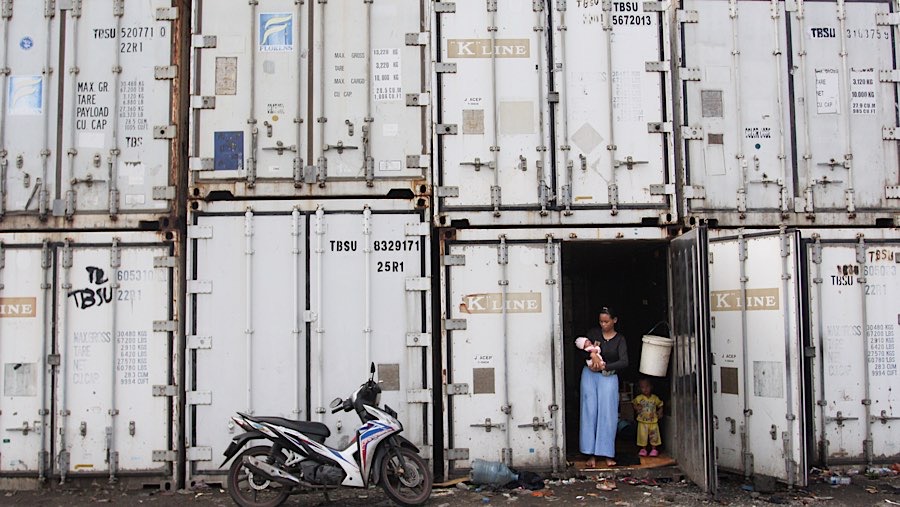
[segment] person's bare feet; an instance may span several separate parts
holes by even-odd
[[[606,459],[606,466],[611,467],[616,465],[616,461],[611,459]]]
[[[594,457],[590,457],[586,462],[585,464],[586,468],[591,469],[596,468],[596,461]]]

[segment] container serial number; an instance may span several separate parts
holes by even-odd
[[[652,23],[652,17],[649,15],[612,15],[612,25],[622,25],[645,26],[650,26]]]

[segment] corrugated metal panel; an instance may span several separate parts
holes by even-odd
[[[897,410],[896,386],[898,377],[896,352],[898,343],[897,296],[900,291],[900,263],[900,239],[895,231],[867,231],[861,234],[847,230],[807,242],[811,344],[815,352],[812,365],[814,432],[817,457],[822,464],[892,462],[900,455],[900,414]]]
[[[211,289],[197,294],[190,310],[195,323],[188,333],[208,344],[187,352],[192,381],[187,390],[210,393],[209,403],[189,407],[187,421],[193,438],[189,445],[211,446],[213,456],[220,456],[236,429],[229,420],[236,410],[265,415],[326,422],[332,431],[331,446],[346,446],[359,422],[354,415],[324,413],[332,397],[344,397],[365,380],[369,360],[376,363],[384,392],[381,399],[399,412],[405,436],[418,445],[431,446],[430,417],[424,418],[423,402],[429,399],[430,371],[430,343],[407,342],[410,333],[425,337],[430,330],[430,298],[419,281],[430,279],[427,229],[418,227],[424,217],[415,212],[374,210],[359,203],[330,202],[319,211],[293,209],[293,202],[270,201],[252,209],[237,203],[208,203],[205,212],[195,214],[195,225],[209,230],[191,242],[190,250],[195,269],[191,279],[206,283]],[[216,462],[201,460],[188,466],[191,478],[223,473]],[[223,368],[232,373],[222,377]]]
[[[567,12],[563,3],[501,1],[489,4],[458,2],[454,11],[437,15],[441,30],[440,61],[451,66],[438,74],[440,90],[438,137],[441,147],[439,185],[448,191],[439,202],[440,219],[447,223],[459,219],[474,225],[546,225],[560,223],[641,223],[645,218],[675,220],[673,200],[652,190],[651,186],[669,183],[671,131],[667,126],[665,75],[668,16],[647,10],[638,2],[591,3]],[[585,57],[584,47],[591,47],[591,54],[600,58]],[[551,47],[555,61],[547,62]]]
[[[898,183],[898,154],[893,132],[896,126],[893,39],[893,27],[884,25],[882,19],[891,9],[889,2],[820,3],[810,2],[783,3],[738,1],[724,2],[697,0],[683,4],[678,52],[682,63],[677,76],[682,85],[683,124],[678,130],[685,145],[685,179],[693,195],[684,192],[687,215],[717,220],[719,225],[825,224],[830,225],[875,224],[877,219],[895,220],[900,204],[892,195]]]
[[[174,106],[170,92],[178,73],[171,75],[174,40],[172,16],[157,17],[158,9],[169,10],[169,2],[158,0],[131,4],[90,0],[82,0],[57,6],[52,2],[41,2],[42,7],[15,1],[11,17],[3,19],[6,41],[3,53],[12,74],[5,77],[3,123],[3,175],[6,227],[32,229],[56,226],[94,227],[135,226],[139,220],[157,220],[174,210],[168,191],[175,183],[170,139],[181,134],[169,121]],[[65,40],[60,40],[60,28],[64,28]]]
[[[336,196],[385,195],[394,188],[421,194],[431,191],[425,185],[429,176],[430,101],[427,84],[428,36],[419,37],[427,15],[420,2],[298,2],[283,0],[268,0],[250,3],[230,2],[226,9],[221,2],[195,1],[194,51],[195,109],[191,123],[195,142],[191,152],[191,182],[199,198],[217,190],[237,196]]]
[[[122,233],[114,235],[102,233],[73,233],[64,235],[12,234],[2,237],[7,261],[3,270],[4,279],[14,283],[4,295],[3,309],[21,316],[2,323],[5,337],[14,329],[25,333],[27,348],[3,339],[4,347],[13,347],[4,358],[5,369],[2,426],[10,453],[4,450],[3,475],[19,474],[68,477],[97,473],[113,477],[136,474],[170,480],[174,472],[171,465],[154,461],[155,451],[171,449],[178,433],[172,425],[176,400],[157,394],[159,387],[173,383],[173,349],[171,333],[157,331],[159,322],[171,322],[176,301],[173,292],[172,266],[159,267],[158,258],[171,258],[172,245],[160,241],[155,233]],[[23,457],[19,463],[7,459],[13,454]],[[22,313],[27,305],[33,308],[28,316]],[[22,431],[27,421],[33,433]],[[49,412],[51,398],[55,411]],[[37,459],[46,451],[43,462]]]

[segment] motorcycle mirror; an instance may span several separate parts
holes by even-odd
[[[342,399],[340,398],[335,398],[330,404],[330,408],[335,409],[342,405]]]
[[[376,370],[374,362],[373,361],[370,365],[370,375],[373,377],[376,371]]]

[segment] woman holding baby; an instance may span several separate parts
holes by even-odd
[[[576,345],[580,350],[580,355],[585,361],[586,365],[583,369],[581,377],[580,451],[589,456],[586,464],[587,468],[596,468],[599,459],[605,460],[605,466],[615,466],[615,441],[618,419],[619,397],[619,384],[616,372],[628,366],[627,346],[624,337],[616,331],[617,315],[611,308],[603,307],[599,313],[599,326],[590,329],[585,337],[576,339]]]

